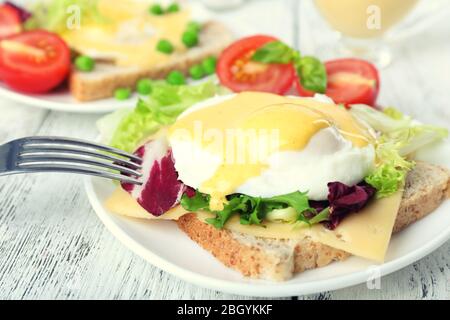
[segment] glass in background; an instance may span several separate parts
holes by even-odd
[[[370,61],[374,63],[379,67],[386,67],[391,62],[392,58],[391,49],[386,40],[408,34],[414,28],[416,32],[428,26],[435,20],[437,12],[450,8],[450,1],[434,0],[426,0],[426,9],[407,26],[396,30],[396,26],[402,22],[413,10],[420,1],[418,0],[314,0],[315,6],[320,14],[332,29],[338,32],[340,36],[340,40],[334,47],[335,52],[334,57],[345,56],[350,56],[359,57]]]

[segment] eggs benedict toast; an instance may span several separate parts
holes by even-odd
[[[172,123],[146,139],[136,152],[142,159],[143,185],[121,184],[104,205],[112,212],[138,218],[176,220],[181,230],[226,265],[239,271],[246,276],[274,280],[285,280],[304,270],[319,267],[354,255],[378,262],[383,262],[391,235],[431,212],[449,196],[449,173],[446,169],[411,159],[418,146],[440,140],[447,136],[443,129],[416,124],[404,116],[393,118],[386,113],[361,105],[348,109],[319,94],[313,98],[286,97],[262,92],[242,92],[207,99],[188,108]]]
[[[62,39],[73,52],[72,70],[68,79],[70,90],[74,98],[80,101],[88,101],[112,97],[122,100],[130,95],[117,94],[118,90],[136,91],[141,94],[148,94],[147,90],[140,90],[139,81],[145,79],[166,79],[173,71],[179,79],[184,75],[199,78],[216,72],[210,62],[205,68],[201,68],[206,59],[215,59],[218,55],[232,40],[232,35],[229,29],[217,21],[196,21],[203,16],[194,8],[176,1],[146,0],[119,0],[113,2],[104,0],[82,1],[74,1],[67,4],[54,0],[40,0],[31,10],[32,15],[26,25],[30,30],[43,29],[50,31]],[[197,68],[193,71],[189,70],[193,67]]]

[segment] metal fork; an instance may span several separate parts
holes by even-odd
[[[17,139],[0,146],[0,176],[7,175],[24,173],[45,172],[62,172],[73,173],[96,176],[133,184],[142,184],[139,180],[142,174],[140,172],[142,159],[134,155],[121,150],[104,145],[82,140],[63,137],[42,137],[36,136]]]

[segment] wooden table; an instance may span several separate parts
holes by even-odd
[[[200,288],[187,283],[154,267],[128,250],[107,231],[91,209],[81,183],[80,177],[73,175],[49,174],[36,174],[27,176],[13,176],[1,179],[0,188],[0,299],[236,299],[240,297]],[[450,129],[450,44],[449,40],[450,20],[439,22],[422,34],[396,46],[396,59],[392,65],[381,72],[382,88],[379,102],[384,105],[393,105],[422,121],[444,126]],[[239,27],[244,34],[259,33],[274,34],[286,41],[298,45],[304,53],[314,54],[317,47],[328,41],[330,33],[317,17],[310,4],[304,0],[301,4],[294,0],[251,1],[238,10],[221,14],[221,20]],[[368,290],[364,284],[345,289],[296,298],[301,299],[350,299],[354,298],[371,299],[450,299],[450,241],[424,259],[381,279],[381,290]],[[5,142],[11,139],[29,135],[60,135],[93,139],[96,135],[95,123],[99,116],[93,115],[60,113],[36,109],[0,99],[0,141]]]

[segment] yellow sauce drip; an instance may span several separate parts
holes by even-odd
[[[190,10],[182,10],[178,12],[165,14],[157,16],[148,12],[149,3],[132,0],[120,0],[111,5],[110,1],[100,0],[98,6],[98,10],[104,21],[83,25],[78,29],[68,30],[61,35],[71,48],[84,54],[91,55],[95,58],[110,60],[119,66],[130,67],[128,66],[150,67],[167,62],[175,56],[186,51],[186,49],[181,40],[183,34],[190,19]],[[161,38],[169,41],[173,44],[175,51],[171,54],[167,54],[157,51],[156,46]]]
[[[241,185],[251,178],[259,175],[267,166],[266,161],[271,154],[282,151],[301,151],[319,130],[333,126],[348,140],[356,147],[364,147],[369,143],[370,137],[366,131],[351,115],[344,107],[319,102],[312,99],[303,99],[285,97],[266,93],[244,92],[216,105],[188,113],[177,121],[169,130],[169,138],[190,140],[202,149],[223,159],[212,178],[203,183],[199,190],[211,196],[210,207],[214,210],[221,210],[226,202],[226,196],[233,193],[237,187]],[[261,151],[254,146],[265,142],[264,154],[254,155]],[[239,140],[234,137],[230,133],[238,134]],[[197,133],[200,125],[202,129],[202,134]],[[218,137],[222,139],[209,139]]]

